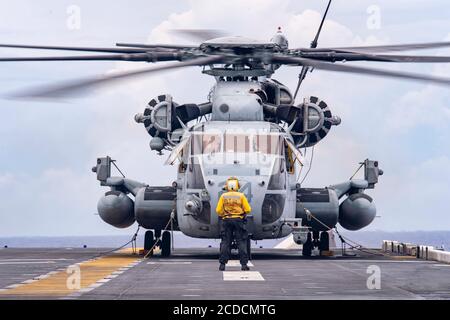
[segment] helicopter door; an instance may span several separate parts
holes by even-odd
[[[183,139],[182,140],[179,144],[174,147],[171,153],[165,163],[165,165],[173,165],[173,164],[178,158],[181,162],[181,158],[180,155],[185,146],[188,144],[191,138],[190,136]]]
[[[294,156],[294,162],[297,161],[298,161],[301,166],[303,166],[303,157],[300,151],[296,148],[294,144],[285,137],[284,138],[286,143],[289,149],[292,153]]]

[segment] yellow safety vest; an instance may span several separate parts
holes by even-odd
[[[222,194],[218,202],[216,209],[217,214],[224,219],[231,218],[244,218],[246,214],[251,212],[251,208],[249,204],[247,199],[244,194],[240,192],[230,191]]]

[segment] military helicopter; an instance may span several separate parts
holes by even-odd
[[[206,102],[177,104],[170,94],[162,94],[150,100],[143,113],[135,115],[135,122],[143,124],[151,138],[150,149],[160,154],[164,151],[171,151],[165,164],[177,164],[177,180],[170,186],[152,186],[121,176],[111,176],[111,169],[115,162],[108,156],[98,158],[93,170],[101,185],[110,188],[98,202],[98,213],[105,222],[118,228],[126,228],[136,222],[146,230],[144,248],[150,250],[159,241],[163,257],[171,254],[171,231],[179,231],[191,237],[216,239],[220,237],[219,220],[214,210],[228,176],[239,178],[241,190],[247,197],[252,207],[247,226],[251,240],[282,238],[292,233],[295,242],[303,245],[302,254],[310,257],[314,248],[324,251],[329,249],[329,230],[338,224],[349,230],[358,230],[367,226],[374,220],[376,213],[375,201],[364,191],[374,188],[383,172],[376,161],[367,159],[360,164],[364,169],[364,179],[353,179],[324,187],[305,188],[298,178],[304,162],[302,149],[312,148],[327,136],[332,127],[340,124],[340,118],[332,114],[329,105],[318,97],[310,96],[295,104],[297,93],[308,72],[319,70],[377,76],[420,81],[449,86],[450,79],[412,73],[379,69],[343,64],[350,61],[429,63],[450,62],[450,57],[388,54],[382,52],[391,52],[446,47],[450,46],[450,42],[422,43],[415,44],[324,48],[318,47],[318,39],[330,5],[330,0],[310,48],[290,48],[286,37],[279,28],[270,41],[260,41],[238,36],[215,37],[211,30],[183,30],[202,39],[201,45],[117,43],[116,47],[106,48],[1,44],[0,47],[93,52],[98,54],[92,55],[0,58],[0,62],[13,61],[121,61],[154,63],[170,62],[162,65],[72,81],[15,93],[14,98],[57,98],[80,92],[91,87],[158,73],[165,70],[196,66],[202,66],[202,73],[214,77],[216,81]],[[280,66],[302,66],[294,95],[285,85],[271,77]]]

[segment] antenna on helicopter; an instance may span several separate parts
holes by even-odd
[[[332,0],[329,0],[329,1],[323,16],[317,32],[315,37],[311,43],[309,48],[316,48],[318,44],[318,39],[323,26],[325,20]],[[294,97],[295,100],[302,82],[305,78],[307,73],[310,69],[310,67],[305,65],[303,65],[298,77],[299,78],[295,92]],[[311,71],[313,70],[312,68]]]

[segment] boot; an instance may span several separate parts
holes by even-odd
[[[225,269],[225,264],[221,263],[219,267],[219,271],[224,271]]]
[[[242,265],[241,268],[242,271],[249,271],[250,270],[248,266],[246,265]]]

